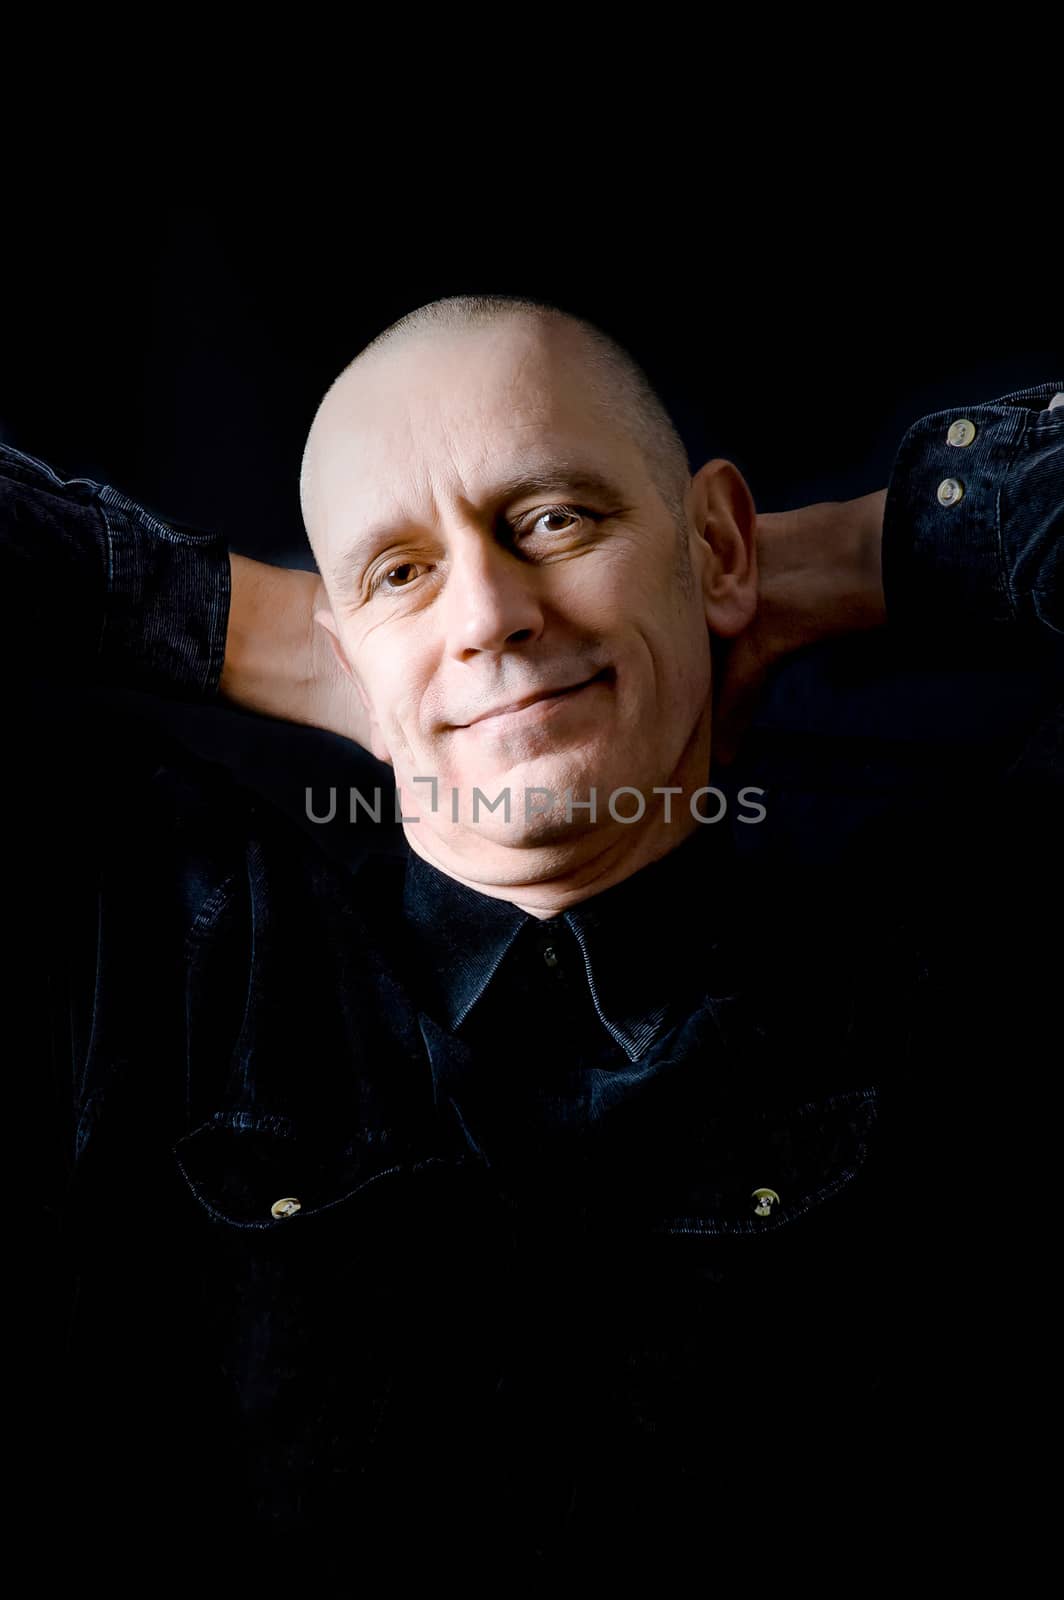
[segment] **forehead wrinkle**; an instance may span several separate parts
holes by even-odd
[[[434,436],[441,463],[460,486],[464,478],[476,480],[498,459],[499,449],[490,436],[500,430],[510,435],[550,434],[557,426],[575,435],[555,448],[554,458],[490,484],[480,495],[484,506],[519,494],[583,489],[610,498],[636,499],[642,491],[622,465],[609,463],[597,483],[592,473],[573,474],[588,440],[579,440],[582,422],[601,428],[601,403],[580,362],[573,374],[573,352],[537,331],[537,337],[521,339],[508,351],[509,371],[491,370],[492,382],[450,392],[444,383],[410,382],[405,360],[374,375],[385,377],[384,394],[399,401],[390,418],[392,436],[382,452],[386,459],[411,461],[437,522],[440,514],[432,493],[432,470],[418,446]],[[423,514],[378,520],[357,531],[332,568],[334,584],[345,591],[357,585],[361,565],[375,549],[427,523]],[[453,346],[412,352],[428,358],[431,370],[440,359],[452,359]],[[574,376],[584,380],[575,419],[572,410]],[[474,496],[459,496],[459,503],[481,509]],[[498,379],[506,402],[500,416]],[[529,450],[545,460],[536,444]]]
[[[475,509],[481,510],[537,494],[586,493],[613,501],[627,497],[625,489],[614,474],[592,467],[568,467],[563,463],[538,465],[526,470],[517,469],[482,493],[479,505],[462,497],[463,503],[473,503]],[[395,538],[414,526],[414,520],[399,519],[375,524],[358,533],[334,566],[334,580],[342,588],[353,582],[369,551]],[[430,485],[426,485],[430,499],[434,499]]]

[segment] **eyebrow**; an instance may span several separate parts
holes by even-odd
[[[541,471],[522,472],[499,482],[484,498],[484,504],[503,504],[537,494],[557,495],[566,493],[587,494],[611,500],[626,498],[616,481],[595,469],[582,468],[571,471],[553,468]],[[379,524],[361,531],[332,568],[335,586],[342,591],[353,586],[368,552],[400,532],[401,524]]]

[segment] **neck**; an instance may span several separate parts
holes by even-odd
[[[596,821],[580,829],[573,827],[546,842],[514,845],[477,836],[470,844],[468,829],[446,835],[423,828],[404,829],[410,849],[434,866],[479,893],[509,901],[534,917],[545,920],[625,879],[674,850],[717,813],[716,796],[701,796],[692,808],[692,797],[706,785],[709,766],[709,713],[707,708],[684,750],[673,774],[660,780],[656,786],[680,791],[666,795],[642,791],[646,807],[638,821],[617,822],[606,807],[600,806]],[[634,803],[632,795],[624,795],[618,805],[619,812]]]

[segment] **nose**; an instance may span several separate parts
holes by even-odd
[[[472,532],[454,542],[452,562],[444,598],[449,651],[456,659],[467,660],[479,652],[497,652],[538,638],[545,624],[535,568],[485,534]]]

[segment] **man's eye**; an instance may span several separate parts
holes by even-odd
[[[595,514],[582,507],[558,506],[547,508],[539,512],[523,527],[519,522],[514,524],[515,531],[521,538],[534,531],[539,523],[548,518],[562,519],[572,524],[587,518],[594,518]],[[398,575],[414,573],[419,569],[419,563],[405,562],[385,570],[371,581],[369,591],[371,595],[382,589],[386,592],[394,593],[411,586],[413,579],[400,577],[398,582],[390,581]],[[555,527],[544,530],[548,535],[569,532],[567,527]]]
[[[545,509],[537,514],[526,531],[531,533],[540,522],[547,518],[563,518],[578,522],[581,516],[586,515],[582,508],[574,507],[559,506]],[[556,533],[568,531],[564,528],[555,527],[544,530],[548,533]]]
[[[409,586],[409,582],[400,581],[397,585],[389,582],[393,575],[407,573],[417,569],[418,564],[413,562],[404,562],[382,572],[371,584],[371,593],[383,588],[390,592]]]

